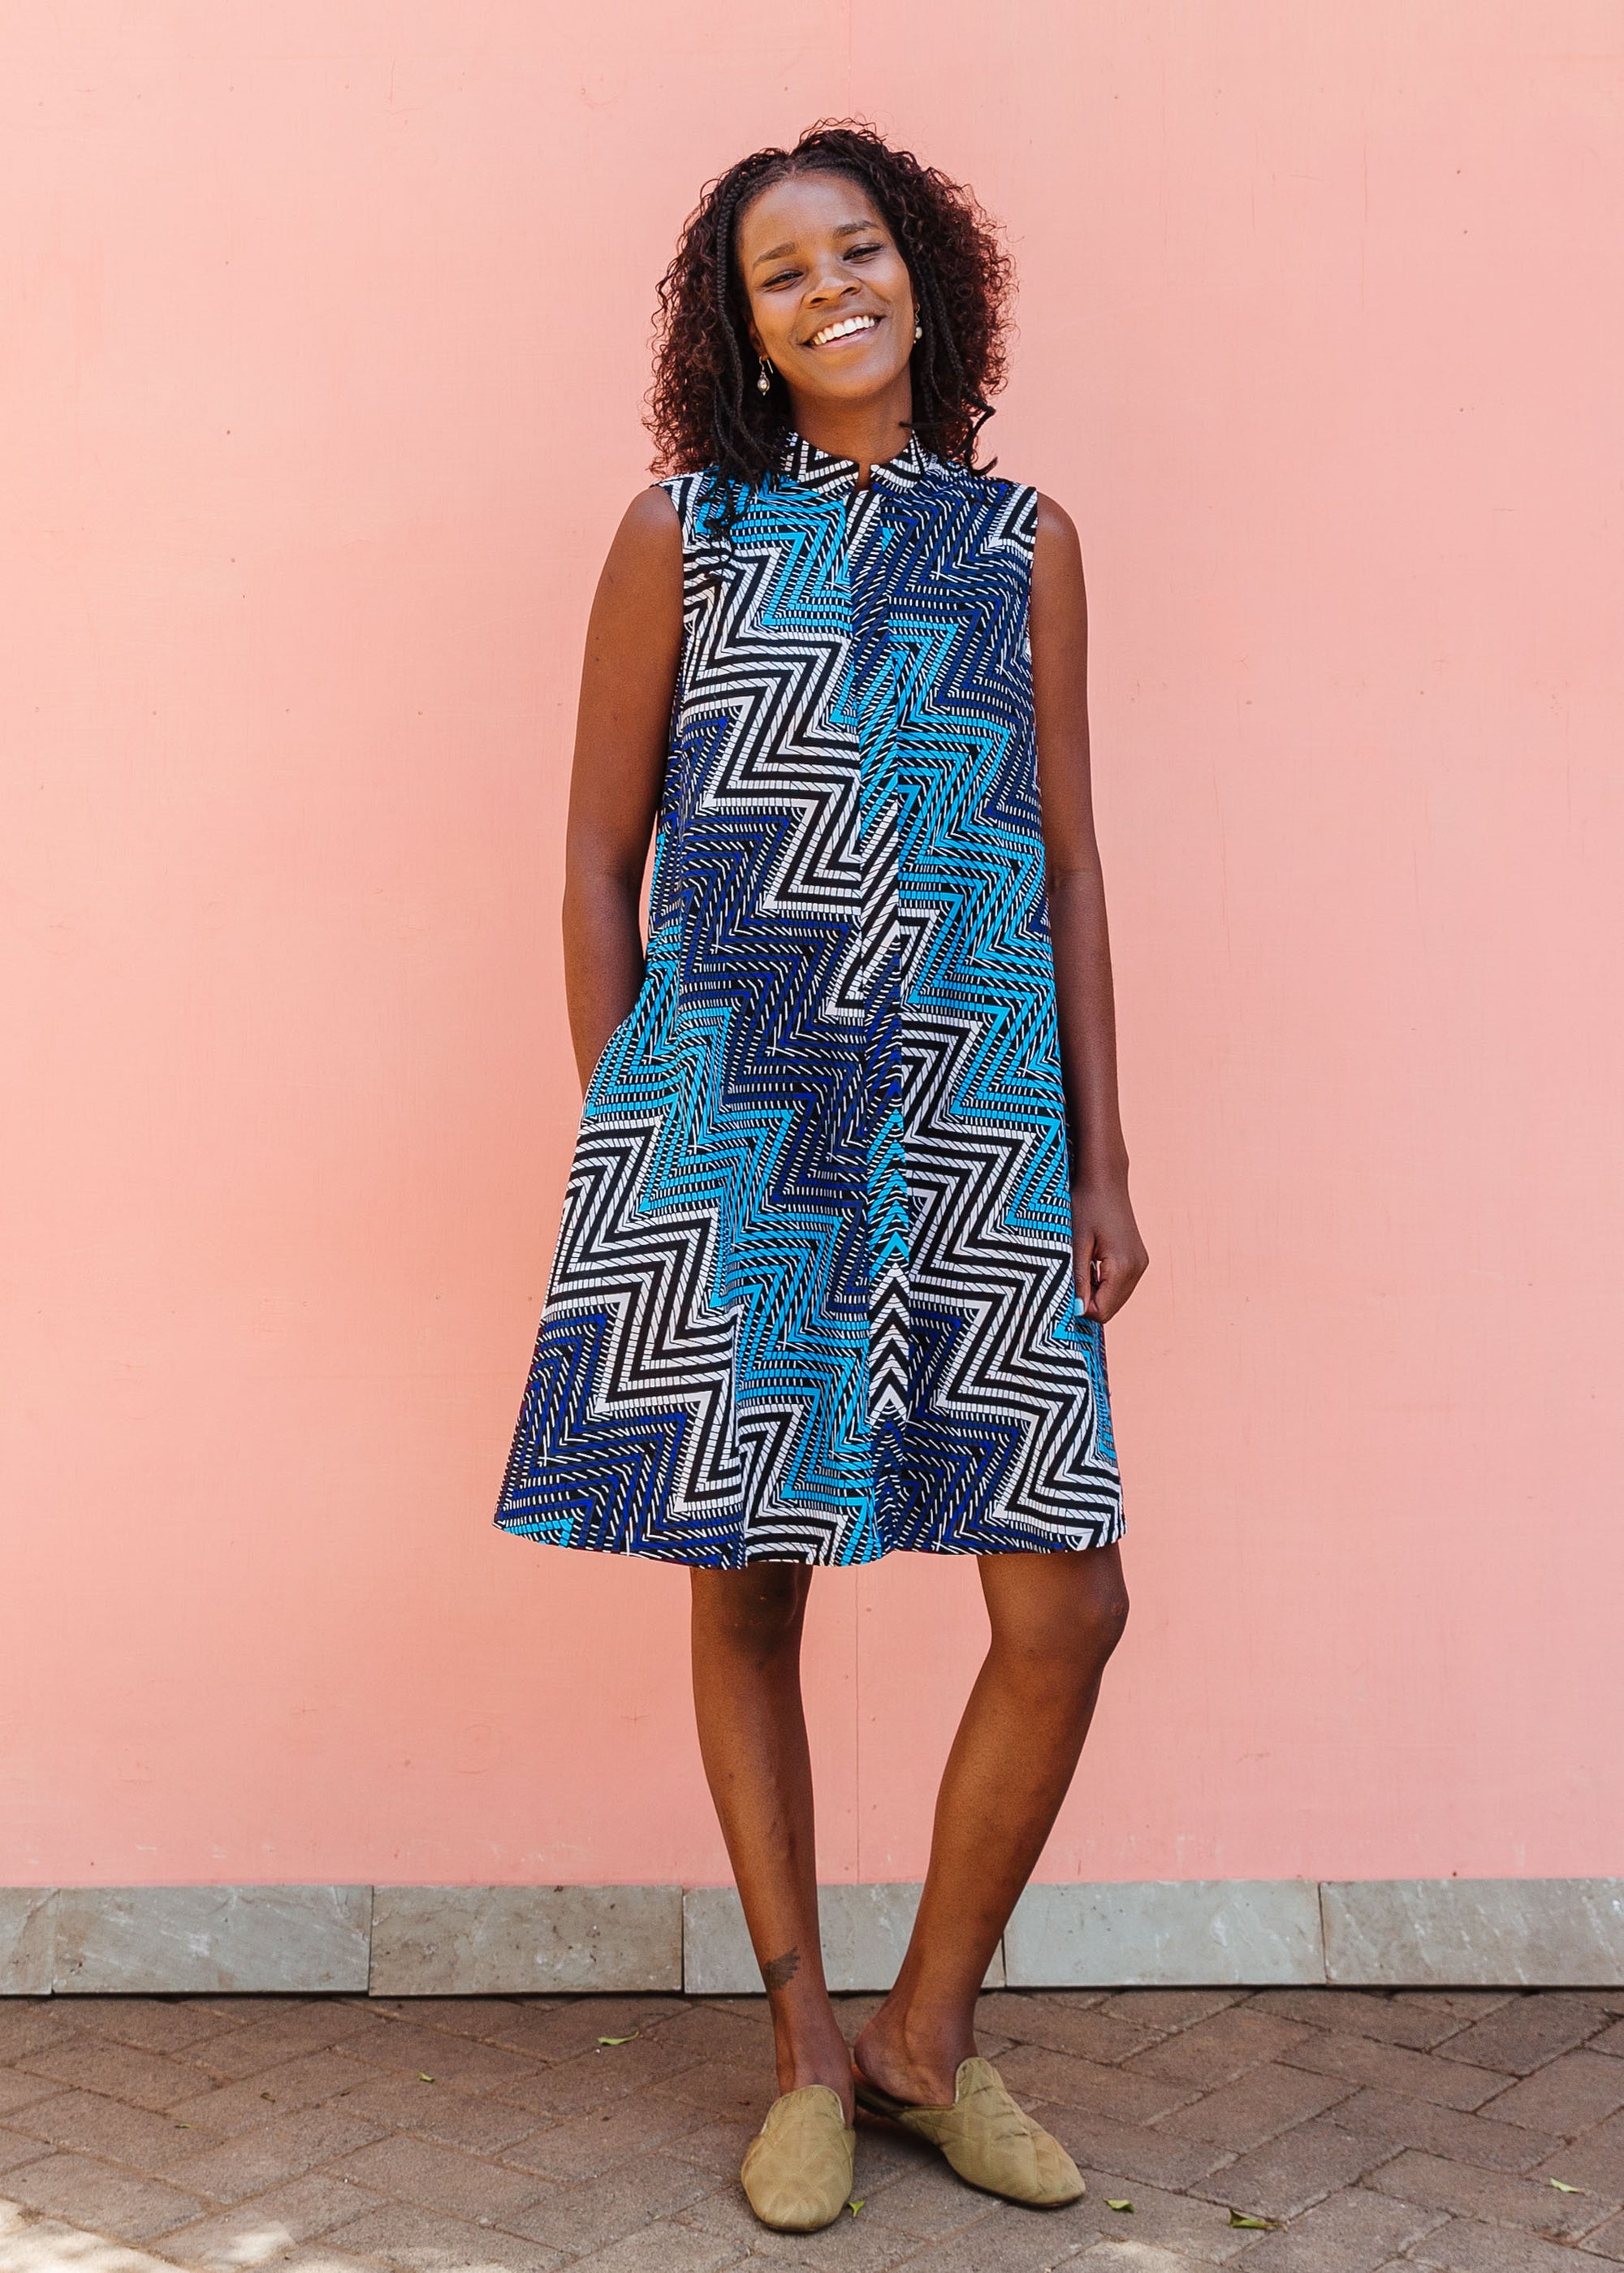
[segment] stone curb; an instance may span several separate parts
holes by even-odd
[[[191,1887],[0,1888],[0,1994],[32,1995],[344,1992],[390,1996],[659,1992],[713,1995],[758,1993],[760,1983],[733,1889],[650,1886]],[[1022,1988],[1324,1985],[1376,1987],[1624,1987],[1624,1879],[1365,1881],[1179,1881],[1030,1886],[1022,1898],[987,1976],[988,1984]],[[842,1991],[887,1989],[895,1976],[919,1896],[917,1884],[868,1884],[820,1888],[820,1924],[830,1986]]]

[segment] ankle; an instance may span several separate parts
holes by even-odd
[[[781,2090],[795,2089],[814,2082],[831,2084],[849,2101],[851,2089],[851,2057],[832,2010],[826,2006],[822,2013],[774,2014],[775,2065]]]
[[[860,2031],[852,2052],[857,2066],[869,2081],[894,2096],[923,2104],[946,2104],[953,2102],[957,2067],[976,2052],[972,2014],[950,2007],[921,2007],[894,1993]]]
[[[781,2094],[814,2084],[827,2085],[839,2095],[849,2122],[853,2119],[855,2087],[849,2052],[842,2040],[834,2044],[798,2044],[793,2047],[780,2046],[777,2052],[776,2069],[778,2089]]]
[[[975,1998],[967,2000],[929,1998],[899,1983],[872,2015],[858,2039],[872,2031],[876,2041],[883,2042],[911,2058],[951,2058],[956,2062],[974,2053]]]
[[[836,2091],[845,2106],[849,2119],[852,2112],[855,2088],[849,2053],[843,2051],[841,2054],[805,2052],[792,2059],[780,2059],[776,2074],[780,2093],[802,2089],[812,2084],[822,2084]]]

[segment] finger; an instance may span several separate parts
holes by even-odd
[[[1104,1254],[1096,1259],[1096,1279],[1091,1298],[1085,1307],[1087,1315],[1103,1323],[1109,1319],[1124,1303],[1132,1289],[1136,1275],[1126,1258]]]
[[[1093,1234],[1079,1230],[1074,1236],[1074,1282],[1078,1297],[1086,1309],[1092,1298],[1098,1266]]]

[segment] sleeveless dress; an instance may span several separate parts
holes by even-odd
[[[707,1565],[864,1563],[895,1549],[961,1554],[1094,1548],[1124,1530],[1102,1333],[1074,1294],[1069,1168],[1040,825],[1028,611],[1037,506],[1032,488],[950,466],[914,439],[859,489],[857,465],[789,432],[766,483],[735,486],[732,528],[714,473],[666,480],[683,531],[685,621],[652,877],[645,982],[589,1082],[543,1319],[495,1519],[501,1528],[546,1542]]]

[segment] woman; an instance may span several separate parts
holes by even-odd
[[[854,2103],[891,2116],[940,2146],[962,2177],[1015,2200],[1054,2206],[1084,2191],[1065,2150],[1022,2113],[974,2046],[977,1991],[1069,1784],[1126,1604],[1101,1328],[1145,1271],[1117,1106],[1111,964],[1089,799],[1084,583],[1075,530],[1059,506],[973,465],[1002,365],[1008,264],[972,196],[860,125],[827,124],[742,161],[707,189],[664,281],[651,420],[668,476],[633,501],[611,546],[590,619],[571,798],[564,926],[572,1036],[587,1095],[548,1299],[497,1522],[535,1539],[692,1564],[693,1686],[702,1755],[772,2008],[781,2092],[745,2159],[744,2185],[764,2223],[808,2232],[838,2216],[852,2186]],[[896,1549],[977,1556],[992,1636],[942,1779],[924,1893],[896,1986],[848,2052],[825,1988],[818,1938],[812,1797],[797,1658],[812,1570]],[[658,814],[647,949],[637,920],[647,849]]]

